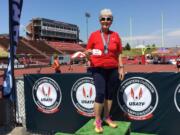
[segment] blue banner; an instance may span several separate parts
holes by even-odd
[[[5,73],[5,79],[3,85],[3,92],[4,96],[11,95],[13,90],[15,91],[14,80],[14,57],[16,53],[17,43],[18,45],[19,34],[20,20],[21,12],[22,8],[23,0],[9,0],[9,37],[10,41],[8,59],[8,67]]]

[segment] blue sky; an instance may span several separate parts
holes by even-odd
[[[130,33],[130,16],[132,19],[132,45],[130,46],[135,46],[139,44],[151,44],[155,43],[157,46],[161,46],[161,13],[163,13],[164,19],[164,46],[166,47],[180,45],[180,19],[179,15],[180,11],[180,0],[24,0],[21,19],[21,27],[20,34],[25,35],[24,28],[32,18],[37,17],[41,17],[74,24],[78,25],[80,29],[80,39],[86,42],[86,23],[85,12],[90,12],[91,16],[88,20],[89,34],[94,31],[100,28],[98,18],[100,10],[104,8],[109,8],[113,11],[114,21],[111,27],[112,30],[117,31],[120,35],[122,39],[124,44],[129,41]],[[8,33],[8,0],[0,0],[0,34],[4,33]]]

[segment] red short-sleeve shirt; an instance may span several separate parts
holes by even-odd
[[[108,52],[106,55],[104,52],[104,45],[103,40],[101,36],[101,31],[99,30],[94,32],[90,35],[86,50],[87,49],[98,50],[98,53],[100,50],[101,54],[100,55],[92,54],[90,57],[91,66],[94,67],[110,68],[114,68],[118,67],[118,56],[122,51],[122,43],[120,38],[118,34],[118,33],[111,31],[109,32],[110,36],[110,38],[108,46]],[[105,39],[107,40],[108,35],[104,35]]]

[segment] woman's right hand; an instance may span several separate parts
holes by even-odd
[[[92,56],[92,50],[90,49],[87,50],[83,53],[85,54],[88,59],[91,54]]]

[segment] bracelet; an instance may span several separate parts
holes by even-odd
[[[124,65],[120,65],[119,68],[124,68]]]

